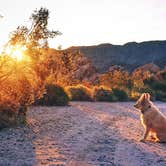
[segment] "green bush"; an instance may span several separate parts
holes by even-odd
[[[166,102],[166,92],[160,91],[156,91],[156,100],[162,101]]]
[[[155,95],[156,100],[165,101],[166,101],[166,80],[161,80],[163,81],[159,80],[156,80],[152,78],[148,80],[147,79],[146,83],[150,88],[152,92],[151,94],[153,97],[153,99]],[[161,73],[163,74],[162,77],[165,78],[165,73]]]
[[[153,78],[149,78],[149,79],[144,81],[146,85],[147,85],[152,89],[156,91],[159,90],[166,91],[166,79],[161,80],[157,80]],[[163,78],[166,76],[162,76]],[[164,72],[163,74],[165,74]]]
[[[113,90],[107,89],[105,88],[101,86],[102,87],[95,87],[93,93],[93,99],[96,101],[117,101],[117,99],[114,95],[112,91]]]
[[[112,91],[113,91],[113,93],[119,102],[120,101],[128,101],[129,98],[127,93],[125,93],[127,92],[121,89],[114,88]]]
[[[90,89],[89,89],[86,87],[82,85],[78,85],[76,86],[70,86],[66,88],[66,90],[70,98],[70,100],[75,101],[92,101],[91,93]]]
[[[12,103],[7,102],[2,104],[0,104],[0,129],[2,129],[8,127],[14,127],[18,125],[25,125],[27,121],[26,120],[26,113],[28,108],[26,106],[22,107],[21,106],[17,109],[16,107],[18,106],[10,105]]]
[[[166,82],[162,81],[164,82],[160,81],[156,82],[158,81],[155,82],[151,85],[154,90],[157,90],[166,91]]]
[[[35,102],[36,105],[40,105],[53,106],[63,106],[68,105],[69,99],[68,95],[67,94],[63,88],[58,85],[51,84],[47,84],[45,88],[46,88],[46,92],[43,96],[42,98]]]

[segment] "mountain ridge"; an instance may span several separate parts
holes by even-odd
[[[68,50],[72,51],[76,51],[76,50],[88,57],[98,69],[99,72],[101,73],[105,72],[109,70],[110,66],[117,65],[123,66],[123,67],[129,71],[132,71],[138,67],[149,63],[153,63],[157,65],[161,68],[164,68],[166,65],[166,40],[155,40],[153,41],[146,41],[138,43],[139,42],[129,42],[122,45],[115,45],[108,43],[102,43],[98,45],[86,46],[73,46],[67,49]]]

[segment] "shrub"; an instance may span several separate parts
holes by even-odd
[[[81,85],[76,85],[78,86],[70,86],[66,88],[66,90],[70,98],[70,100],[75,101],[92,101],[92,99],[91,90],[89,89],[85,86]]]
[[[27,108],[25,105],[24,107],[20,106],[18,108],[18,105],[11,103],[8,101],[4,102],[6,103],[1,103],[0,106],[0,129],[8,127],[14,127],[18,125],[25,125],[26,123],[26,116]]]
[[[46,88],[46,92],[43,96],[42,98],[35,102],[36,105],[40,105],[53,106],[61,106],[68,105],[69,99],[68,95],[67,94],[64,90],[63,88],[58,85],[51,84],[47,84],[45,88]]]
[[[93,91],[93,99],[96,101],[116,101],[117,99],[114,95],[112,91],[113,90],[108,89],[104,87],[100,86],[101,87],[95,87]]]
[[[162,101],[166,102],[166,92],[160,91],[156,91],[156,100]]]
[[[155,82],[151,85],[154,90],[159,90],[166,91],[166,83],[163,81],[164,82],[160,81],[156,82],[158,81]]]
[[[149,78],[151,79],[145,80],[145,84],[146,84],[154,90],[157,90],[155,91],[159,90],[166,91],[166,80],[157,80],[153,78]]]
[[[128,98],[128,93],[127,95],[126,91],[123,91],[125,90],[115,88],[114,90],[113,88],[113,94],[114,94],[118,101],[126,101],[130,98]]]

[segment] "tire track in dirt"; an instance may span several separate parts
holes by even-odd
[[[121,102],[113,103],[85,102],[72,102],[70,107],[32,107],[28,113],[28,118],[29,124],[28,126],[2,130],[0,134],[0,165],[5,166],[20,166],[24,165],[31,166],[43,166],[47,165],[58,166],[146,166],[150,165],[155,166],[166,166],[166,144],[157,144],[148,142],[146,143],[142,143],[138,141],[143,131],[139,118],[139,113],[132,109],[133,102],[119,103]],[[161,103],[157,103],[157,105],[165,114],[166,104]]]
[[[84,104],[79,105],[80,109],[81,109],[88,113],[93,117],[94,117],[102,123],[109,126],[108,127],[108,128],[112,128],[113,134],[114,132],[112,139],[116,139],[117,140],[114,150],[115,148],[115,153],[113,153],[114,157],[112,162],[116,165],[133,166],[138,166],[136,165],[142,166],[151,165],[155,166],[166,165],[166,145],[164,144],[159,144],[147,142],[146,143],[142,143],[138,141],[141,136],[143,132],[143,129],[139,119],[139,113],[135,110],[132,107],[133,103],[129,102],[131,103],[114,103],[110,104],[106,103],[106,109],[105,110],[103,105],[102,109],[96,105],[98,104],[88,104],[91,106],[88,106]],[[163,109],[163,107],[166,108],[166,106],[160,103],[157,105]],[[107,131],[110,135],[112,134]]]
[[[88,144],[87,149],[83,150],[88,154],[88,156],[90,159],[91,160],[97,161],[95,165],[107,165],[114,166],[114,154],[116,145],[118,141],[116,138],[115,126],[113,125],[116,118],[112,116],[109,114],[104,113],[90,107],[85,104],[85,105],[75,103],[71,105],[77,108],[83,112],[94,121],[97,122],[98,125],[96,134],[94,135],[92,140],[90,140]]]

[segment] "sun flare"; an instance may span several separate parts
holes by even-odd
[[[24,55],[25,49],[25,48],[21,46],[17,45],[19,46],[9,46],[5,48],[5,53],[17,61],[21,61],[25,59],[25,53]]]
[[[12,54],[11,55],[12,57],[19,61],[21,61],[23,58],[23,54],[22,50],[14,50]]]

